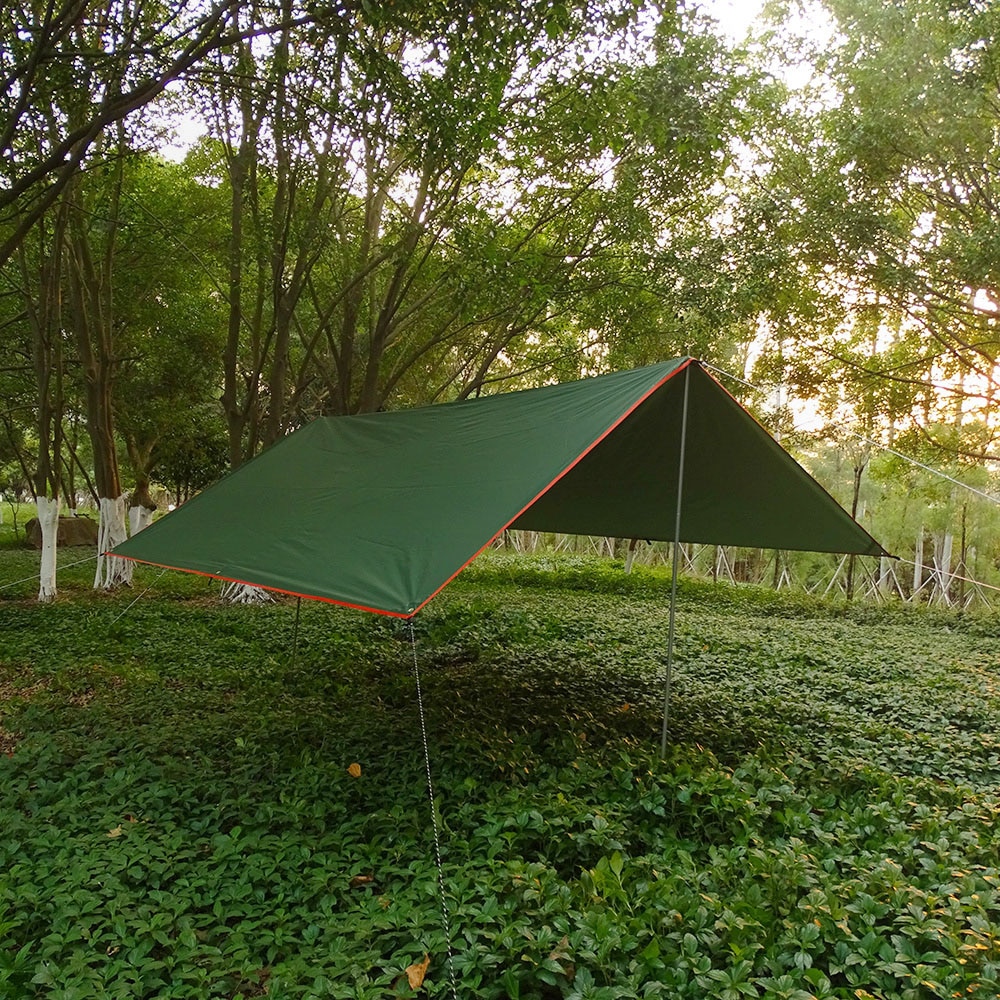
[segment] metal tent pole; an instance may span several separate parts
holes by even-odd
[[[664,698],[664,707],[661,743],[661,758],[666,756],[669,722],[669,710],[671,687],[671,678],[675,639],[675,612],[678,577],[683,489],[688,412],[690,364],[685,368],[679,453],[678,481],[675,516],[675,529],[673,542],[672,573]]]

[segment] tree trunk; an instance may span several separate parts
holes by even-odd
[[[863,459],[855,464],[853,468],[853,488],[851,512],[852,519],[857,520],[862,476],[867,463],[867,454]],[[855,555],[851,553],[848,562],[846,585],[846,600],[853,600],[856,559]]]
[[[965,600],[965,578],[969,576],[967,569],[967,558],[968,554],[967,543],[967,504],[963,503],[962,510],[960,544],[960,557],[958,569],[959,578],[957,582],[958,588],[958,602],[960,606],[964,606]]]
[[[126,560],[107,560],[103,553],[126,538],[125,502],[122,493],[113,418],[112,386],[116,361],[113,348],[114,330],[112,296],[112,274],[118,201],[121,191],[121,159],[117,163],[118,171],[111,181],[110,204],[106,211],[108,232],[96,237],[91,231],[92,214],[79,184],[72,188],[73,201],[69,221],[69,287],[73,303],[73,326],[84,381],[88,433],[92,446],[95,484],[99,502],[99,531],[95,589],[111,589],[131,582],[133,564]]]
[[[104,554],[109,550],[127,538],[125,497],[120,495],[116,498],[101,497],[99,502],[98,555],[94,585],[95,589],[113,589],[121,585],[131,585],[134,563],[129,559],[108,559]]]
[[[890,591],[890,570],[889,559],[882,555],[879,560],[878,592],[887,597]]]
[[[923,577],[923,551],[924,547],[923,528],[921,527],[918,531],[915,544],[913,586],[911,595],[911,599],[915,600],[919,599],[919,592],[922,585]]]
[[[220,598],[224,603],[232,604],[255,605],[273,602],[274,598],[269,591],[257,586],[233,581],[225,581],[222,587]]]
[[[942,596],[946,604],[951,604],[953,544],[954,539],[952,532],[946,532],[941,540],[940,555],[938,559],[938,572]]]
[[[129,534],[133,536],[148,527],[152,520],[155,513],[155,507],[148,507],[142,504],[136,505],[134,504],[129,507],[128,514]]]
[[[58,496],[51,499],[40,495],[36,498],[37,515],[42,537],[42,545],[40,565],[38,601],[44,603],[50,602],[56,597],[56,570],[57,540],[60,506],[60,500]]]
[[[134,535],[148,526],[151,522],[157,506],[150,493],[150,474],[154,443],[149,441],[145,446],[140,446],[134,436],[130,435],[126,439],[128,453],[136,478],[136,484],[131,494],[128,515],[130,535]]]
[[[33,488],[43,543],[40,570],[39,602],[49,602],[56,597],[56,558],[60,487],[59,465],[62,450],[63,386],[62,319],[62,280],[68,211],[65,205],[60,205],[51,235],[43,224],[37,226],[41,263],[37,277],[38,296],[26,296],[27,316],[32,336],[32,359],[36,383],[36,426],[38,437],[37,464],[32,478],[22,458],[22,467]],[[34,283],[23,247],[19,257],[25,288],[33,288]]]
[[[231,471],[242,465],[245,416],[239,398],[239,351],[241,336],[243,283],[243,226],[247,151],[242,147],[229,162],[231,198],[230,227],[228,254],[229,274],[228,278],[229,306],[227,343],[224,353],[224,385],[222,400],[228,434]]]
[[[633,537],[629,542],[626,554],[624,571],[626,575],[630,574],[632,570],[636,548],[639,540]]]
[[[230,467],[233,471],[255,453],[256,439],[247,429],[254,419],[260,374],[259,340],[261,318],[258,311],[247,308],[246,268],[245,261],[248,217],[251,213],[256,174],[257,140],[268,100],[262,96],[255,104],[255,93],[249,82],[256,77],[254,59],[247,41],[238,42],[236,56],[235,93],[227,93],[224,88],[219,97],[225,121],[225,135],[230,136],[238,129],[238,136],[224,143],[231,193],[229,238],[227,250],[228,282],[228,333],[223,356],[224,384],[221,400],[226,420],[229,441]],[[250,364],[241,349],[244,329],[250,332]],[[238,121],[234,124],[227,119],[229,105],[237,109]]]

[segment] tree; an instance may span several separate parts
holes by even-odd
[[[692,337],[691,309],[717,266],[722,239],[693,263],[688,260],[718,202],[708,194],[727,166],[729,123],[753,82],[732,72],[719,45],[692,16],[665,17],[657,26],[635,21],[632,3],[601,10],[602,21],[586,21],[575,7],[557,22],[549,4],[494,5],[462,20],[449,7],[433,8],[422,21],[358,20],[355,36],[312,45],[291,30],[262,53],[247,45],[220,52],[209,103],[217,115],[198,157],[231,194],[228,294],[230,310],[224,400],[234,465],[315,413],[348,413],[475,394],[497,383],[581,373],[617,343],[615,361],[640,354],[626,346],[640,324],[649,337],[643,361],[675,352],[678,339]],[[721,288],[696,338],[715,336],[726,295]],[[587,48],[603,31],[602,52]],[[677,333],[663,337],[665,315]]]
[[[115,429],[134,477],[129,502],[130,534],[142,529],[149,521],[156,506],[149,489],[165,449],[175,449],[190,438],[200,424],[192,415],[217,402],[222,376],[221,354],[224,337],[224,302],[213,282],[210,255],[221,241],[219,219],[225,205],[217,190],[197,182],[181,165],[167,163],[156,156],[130,156],[125,162],[115,261],[115,376],[111,387]]]
[[[37,214],[35,207],[25,207],[13,225],[15,232],[32,233],[51,217],[61,221],[59,254],[65,265],[57,289],[67,302],[60,321],[71,334],[82,377],[84,409],[93,462],[93,481],[100,508],[100,528],[95,586],[108,588],[130,581],[131,563],[105,559],[104,553],[126,537],[126,502],[121,478],[115,407],[115,384],[121,373],[124,334],[143,296],[121,294],[136,287],[128,282],[126,268],[118,266],[128,214],[123,208],[130,158],[134,156],[134,145],[121,118],[115,119],[114,129],[104,129],[87,140],[93,170],[74,172],[43,195],[40,203],[49,205],[48,214]],[[113,25],[82,15],[71,33],[76,45],[87,53],[124,44],[121,59],[86,57],[45,107],[30,106],[30,121],[51,136],[78,129],[92,117],[94,104],[119,91],[139,68],[130,63],[130,43],[152,31],[152,23],[142,21],[150,12],[145,9],[119,12],[122,21]],[[141,444],[133,432],[125,441],[140,472],[140,493],[151,457],[148,444]],[[156,287],[157,281],[147,281],[144,290]]]
[[[979,0],[957,6],[945,0],[909,0],[891,5],[871,0],[829,0],[825,4],[836,26],[832,41],[779,35],[792,59],[806,58],[814,68],[812,83],[789,96],[784,117],[757,137],[758,168],[742,207],[744,237],[767,239],[776,246],[771,321],[778,335],[799,346],[800,370],[825,358],[845,366],[853,362],[849,340],[858,315],[878,308],[882,317],[882,344],[865,368],[885,380],[924,391],[930,407],[941,391],[964,393],[989,409],[997,391],[996,364],[1000,347],[1000,237],[997,185],[1000,151],[994,139],[1000,120],[1000,10]]]
[[[107,130],[128,121],[131,134],[138,128],[132,116],[158,100],[171,84],[201,72],[211,53],[244,39],[261,39],[294,25],[311,25],[319,34],[349,34],[355,11],[368,5],[345,0],[328,5],[309,3],[255,3],[253,21],[237,18],[244,5],[240,0],[209,0],[205,3],[171,0],[156,4],[111,4],[97,0],[15,0],[0,18],[0,226],[6,231],[0,245],[0,265],[11,257],[32,227],[49,211],[78,172],[101,163],[99,145]],[[87,92],[91,97],[74,115],[49,113],[52,107],[63,109],[62,99],[67,92]],[[395,10],[423,7],[415,0],[395,0]]]
[[[10,226],[0,247],[0,262],[7,260],[34,225],[45,215],[93,153],[93,147],[107,129],[153,101],[171,81],[181,76],[228,36],[231,14],[238,5],[230,1],[195,7],[181,0],[154,8],[150,5],[117,5],[79,0],[67,3],[45,0],[41,3],[14,3],[0,19],[0,95],[0,151],[3,155],[0,191],[0,221]],[[81,114],[51,116],[52,107],[63,108],[62,99],[67,92],[87,91],[93,98]]]
[[[31,238],[21,242],[16,257],[0,270],[3,292],[4,314],[0,336],[5,362],[6,410],[0,415],[7,443],[15,455],[24,477],[34,494],[42,536],[39,600],[46,603],[56,597],[56,546],[61,497],[62,424],[65,406],[64,378],[65,368],[62,285],[64,276],[66,212],[59,212],[32,230]],[[33,442],[35,455],[29,453]]]
[[[159,481],[172,488],[177,504],[185,502],[196,492],[206,488],[222,476],[228,467],[228,441],[214,405],[203,404],[199,407],[187,409],[183,412],[183,421],[175,421],[171,428],[171,435],[159,445],[156,463],[156,474]]]

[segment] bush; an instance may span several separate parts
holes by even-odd
[[[908,998],[997,995],[998,984],[998,751],[997,636],[979,620],[898,611],[885,616],[738,588],[684,585],[680,605],[668,756],[659,757],[668,585],[654,570],[624,578],[601,564],[492,560],[467,573],[419,617],[415,629],[438,813],[456,987],[462,997],[493,998]],[[252,609],[219,606],[206,582],[143,572],[151,593],[122,614],[137,595],[77,595],[48,606],[0,595],[0,997],[366,997],[451,996],[409,636],[397,622],[304,602],[293,663],[294,601]]]

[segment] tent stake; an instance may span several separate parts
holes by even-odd
[[[666,758],[669,723],[669,712],[671,688],[671,678],[675,639],[675,613],[678,577],[683,488],[687,429],[690,365],[684,369],[684,384],[679,453],[678,484],[677,491],[672,562],[672,575],[667,646],[663,720],[661,742],[661,757]]]

